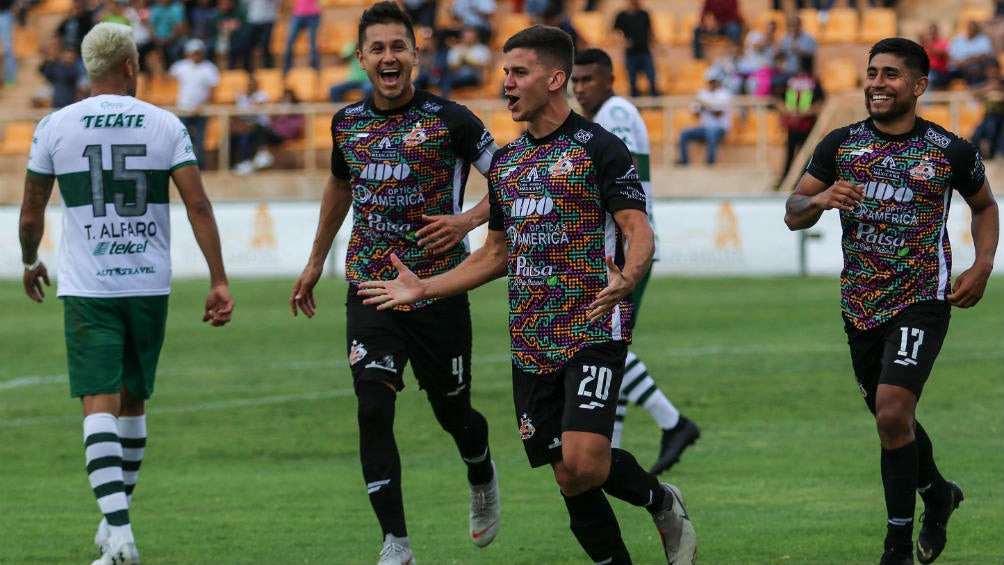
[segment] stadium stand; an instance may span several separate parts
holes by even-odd
[[[829,11],[829,18],[823,26],[819,35],[817,36],[820,43],[828,44],[847,43],[856,43],[858,40],[859,28],[860,24],[858,10],[851,8],[834,8]]]
[[[326,101],[328,97],[327,89],[322,85],[319,73],[311,67],[294,67],[290,69],[285,78],[285,86],[293,91],[299,100],[305,102],[315,102]],[[282,97],[280,97],[272,100],[277,100]]]
[[[2,141],[0,141],[0,154],[5,155],[18,156],[27,155],[30,149],[34,132],[35,124],[35,120],[19,120],[6,123],[3,133]]]
[[[863,10],[861,14],[861,28],[858,37],[858,41],[864,43],[873,43],[887,37],[894,37],[898,35],[898,23],[896,11],[891,8],[870,7]]]

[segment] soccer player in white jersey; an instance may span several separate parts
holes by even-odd
[[[185,128],[174,114],[134,98],[139,62],[131,28],[115,23],[98,23],[82,40],[82,58],[92,84],[90,97],[48,115],[37,125],[29,158],[20,222],[24,288],[29,298],[42,303],[50,274],[37,253],[44,229],[44,211],[57,180],[64,212],[56,295],[63,300],[70,394],[81,399],[84,413],[83,430],[87,471],[102,517],[95,540],[101,554],[93,565],[128,565],[140,562],[129,519],[129,508],[146,442],[145,400],[152,395],[159,353],[164,339],[171,276],[170,254],[169,189],[172,178],[177,186],[198,243],[207,261],[211,283],[202,320],[219,327],[230,321],[233,307],[223,263],[217,227]]]
[[[603,50],[587,49],[576,54],[571,80],[572,90],[586,117],[594,121],[623,140],[632,154],[646,196],[649,218],[654,232],[656,231],[652,210],[652,193],[649,161],[650,149],[647,129],[638,110],[630,101],[614,94],[612,60]],[[621,384],[613,435],[611,442],[612,447],[619,447],[629,402],[645,407],[662,430],[659,457],[649,472],[655,474],[662,473],[677,463],[684,449],[695,442],[700,436],[699,428],[694,422],[681,415],[679,411],[669,400],[649,374],[646,365],[629,349],[627,356],[624,377]],[[635,308],[633,323],[637,320],[644,290],[651,273],[651,267],[643,279],[635,286],[632,297]],[[653,261],[660,259],[657,238]]]

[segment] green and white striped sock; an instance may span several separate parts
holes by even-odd
[[[108,522],[110,535],[118,540],[133,541],[133,536],[129,520],[128,503],[124,488],[122,464],[122,446],[120,442],[116,416],[108,413],[96,413],[85,417],[83,423],[86,464],[89,480],[100,510]]]

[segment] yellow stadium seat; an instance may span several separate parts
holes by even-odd
[[[317,40],[319,51],[324,54],[340,55],[345,46],[351,43],[354,44],[358,41],[358,18],[347,18],[324,21],[319,31]],[[307,36],[304,32],[302,35]]]
[[[220,71],[220,81],[213,91],[212,102],[218,104],[233,104],[238,94],[246,92],[248,87],[249,75],[244,69],[225,69]]]
[[[2,141],[0,141],[0,154],[5,155],[20,155],[27,156],[30,150],[35,128],[35,122],[28,120],[9,121],[5,127],[3,133]]]
[[[884,8],[875,7],[864,9],[861,16],[861,29],[857,39],[861,42],[871,44],[885,38],[898,36],[898,24],[896,11],[891,8]]]
[[[854,59],[843,57],[833,57],[823,62],[822,67],[818,75],[823,89],[826,94],[833,94],[852,91],[858,88],[860,71]]]
[[[779,35],[783,33],[786,29],[786,17],[783,11],[779,10],[772,10],[768,9],[760,12],[755,19],[754,29],[762,30],[765,29],[767,22],[771,21],[775,22]]]
[[[13,48],[14,54],[17,59],[22,59],[38,55],[41,51],[39,43],[38,34],[34,27],[27,26],[23,27],[19,26],[14,26]]]
[[[263,68],[255,71],[255,77],[257,81],[259,89],[266,92],[270,101],[278,101],[282,96],[284,89],[284,83],[281,69],[277,68]]]
[[[137,97],[155,105],[162,106],[174,106],[177,102],[178,82],[172,77],[165,77],[154,73],[146,82],[146,87],[141,91],[138,83]]]
[[[681,131],[688,128],[694,127],[700,124],[699,116],[693,112],[689,107],[675,107],[672,112],[672,132],[676,137],[670,141],[674,142],[678,139]]]
[[[800,20],[802,30],[813,37],[818,39],[820,38],[821,28],[817,10],[813,8],[803,8],[798,10],[798,16]]]
[[[735,122],[734,127],[738,127],[739,131],[735,133],[735,141],[740,144],[753,145],[757,143],[761,134],[761,115],[764,121],[763,130],[767,143],[771,145],[783,145],[786,140],[786,133],[781,125],[779,116],[776,111],[759,111],[752,108],[742,120]]]
[[[614,33],[612,29],[612,23],[606,15],[598,11],[588,12],[581,11],[572,13],[570,17],[573,26],[580,36],[587,43],[589,47],[600,48],[605,48],[613,45],[613,41]]]
[[[211,151],[219,149],[220,137],[220,118],[216,116],[212,116],[207,121],[204,137],[204,150]]]
[[[319,73],[311,67],[293,67],[287,73],[285,79],[285,86],[293,91],[298,99],[303,102],[314,102],[325,101],[327,98],[327,91],[321,86]],[[279,101],[278,97],[275,101]]]
[[[654,40],[656,44],[666,46],[673,44],[677,35],[675,14],[671,12],[661,11],[652,11],[651,15]]]
[[[699,15],[696,11],[691,11],[682,15],[672,42],[675,45],[688,45],[692,44],[694,31],[700,22]]]
[[[977,5],[965,6],[961,8],[958,14],[956,28],[956,33],[964,33],[969,22],[974,21],[982,25],[993,18],[993,8],[989,3],[984,5]]]
[[[918,107],[918,114],[923,118],[927,120],[938,124],[947,129],[951,129],[951,116],[950,107],[946,104],[931,104]]]
[[[696,60],[688,58],[682,62],[677,70],[672,86],[672,94],[693,94],[707,85],[707,81],[704,76],[709,66],[709,62],[702,60]]]
[[[531,26],[532,25],[530,16],[524,12],[516,12],[499,19],[497,28],[494,33],[491,39],[491,46],[496,50],[500,51],[507,40],[516,33]],[[581,32],[576,25],[576,30]]]
[[[858,41],[859,25],[859,19],[858,10],[851,8],[834,8],[830,10],[829,17],[822,29],[818,38],[820,42],[825,44],[844,43],[854,43]]]
[[[649,141],[651,145],[660,145],[666,143],[666,125],[665,108],[641,108],[639,111],[644,122],[648,133]]]
[[[977,126],[982,120],[984,116],[984,107],[980,104],[963,104],[960,109],[958,134],[966,138],[971,137]]]

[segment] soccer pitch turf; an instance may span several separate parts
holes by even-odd
[[[148,406],[149,441],[131,514],[143,564],[363,564],[377,562],[382,537],[368,503],[358,461],[355,406],[345,354],[344,282],[326,278],[318,288],[318,316],[293,318],[287,303],[293,280],[235,280],[231,286],[236,305],[233,324],[215,329],[200,322],[206,281],[176,281],[155,396]],[[699,562],[709,564],[876,563],[881,552],[885,515],[879,471],[879,445],[872,421],[854,383],[840,318],[837,278],[655,278],[649,284],[633,348],[673,402],[702,428],[702,437],[662,479],[680,486],[699,540]],[[501,534],[488,548],[476,549],[467,535],[468,494],[463,466],[449,437],[441,431],[409,371],[397,405],[396,432],[402,457],[406,515],[417,562],[424,564],[556,564],[589,562],[568,529],[566,511],[550,471],[527,467],[512,407],[505,290],[501,280],[471,293],[474,324],[473,403],[489,419],[491,447],[500,473],[503,512]],[[80,564],[97,557],[91,540],[100,517],[84,472],[79,403],[67,396],[61,308],[53,288],[42,306],[28,301],[17,281],[0,282],[0,303],[5,319],[0,336],[7,352],[0,370],[0,564]],[[932,437],[941,472],[961,484],[967,497],[949,525],[949,543],[938,564],[1004,564],[1004,279],[994,277],[980,306],[954,311],[949,335],[917,413]],[[657,533],[646,512],[612,500],[635,563],[664,563]],[[655,460],[659,432],[644,409],[630,408],[623,443],[646,468]]]

